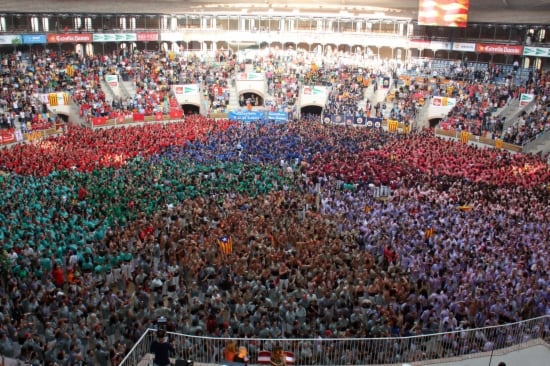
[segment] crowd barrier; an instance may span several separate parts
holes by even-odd
[[[495,148],[507,150],[513,152],[522,152],[522,146],[517,145],[505,142],[500,139],[494,139],[483,136],[476,135],[463,131],[452,129],[446,129],[436,128],[434,133],[438,137],[444,137],[459,140],[464,143],[477,143]]]
[[[122,115],[106,117],[105,116],[88,118],[88,122],[92,128],[111,127],[115,126],[130,125],[135,123],[154,122],[167,122],[175,120],[180,121],[184,121],[183,110],[174,110],[166,114],[159,112],[152,115],[146,115],[142,113],[133,113],[129,115]]]
[[[43,139],[50,136],[54,136],[63,133],[63,128],[62,124],[59,124],[54,127],[46,129],[39,129],[27,132],[25,132],[13,128],[0,130],[0,146],[5,146],[10,145],[15,143],[26,142],[31,142]]]
[[[167,332],[176,349],[175,359],[192,360],[195,365],[223,365],[223,349],[231,341],[248,349],[250,361],[247,365],[259,365],[258,357],[263,350],[269,350],[276,344],[282,346],[285,351],[293,355],[295,365],[307,366],[312,365],[374,365],[412,363],[419,365],[432,363],[436,360],[449,359],[457,361],[485,356],[489,353],[502,354],[513,352],[538,344],[549,346],[550,336],[550,315],[504,325],[462,330],[444,333],[425,334],[407,337],[379,338],[326,338],[294,339],[221,338],[194,336]],[[119,366],[136,366],[150,358],[149,350],[157,331],[149,328],[142,336],[123,360]]]

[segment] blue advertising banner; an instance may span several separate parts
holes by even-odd
[[[265,116],[264,112],[262,111],[230,111],[228,114],[228,118],[231,120],[238,120],[244,122],[251,122],[260,120],[264,120]]]
[[[22,35],[22,43],[25,44],[45,44],[47,43],[47,39],[45,34],[33,34],[29,35]]]
[[[267,119],[277,121],[284,121],[284,122],[288,121],[288,113],[286,112],[268,112]]]
[[[340,124],[344,123],[345,119],[344,120],[345,115],[332,115],[331,118],[332,123],[336,124]]]
[[[325,114],[322,119],[323,123],[345,124],[348,125],[361,126],[380,128],[382,125],[382,118],[368,118],[364,116],[343,115],[339,115]]]
[[[355,117],[355,121],[354,123],[355,125],[371,127],[377,127],[377,128],[381,127],[382,118],[375,118],[359,117]]]

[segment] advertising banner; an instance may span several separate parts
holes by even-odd
[[[237,95],[241,96],[240,95],[246,92],[252,92],[264,97],[266,93],[266,88],[264,74],[260,73],[248,72],[240,72],[236,74],[236,78],[235,82],[237,91]]]
[[[344,125],[342,124],[358,126],[363,126],[371,128],[380,128],[382,125],[382,118],[370,118],[350,115],[340,114],[325,114],[323,117],[323,123],[330,123]]]
[[[506,55],[522,55],[523,51],[523,46],[519,45],[494,44],[493,44],[479,43],[476,46],[476,52],[481,53],[501,54]]]
[[[90,33],[74,33],[69,34],[47,34],[47,42],[50,43],[87,43],[92,42],[94,36]]]
[[[288,121],[288,113],[286,112],[268,112],[268,114],[267,119],[271,120],[284,122]]]
[[[160,41],[175,42],[182,41],[184,37],[183,38],[183,34],[180,32],[163,32],[161,33],[160,34]]]
[[[374,126],[376,122],[378,127],[380,127],[381,126],[382,118],[375,118],[359,117],[355,117],[355,119],[354,124],[358,126],[374,127]]]
[[[250,72],[241,72],[236,74],[236,80],[264,80],[264,76],[262,73]]]
[[[263,121],[265,116],[264,112],[260,111],[230,111],[228,114],[228,118],[231,120],[246,122],[261,121]]]
[[[523,52],[523,56],[544,57],[550,57],[550,48],[542,47],[535,47],[525,46]]]
[[[520,96],[519,107],[521,108],[529,104],[534,98],[534,94],[530,94],[522,93]]]
[[[93,42],[119,42],[136,41],[137,37],[136,33],[94,33],[93,36]]]
[[[32,35],[22,35],[22,43],[25,44],[45,44],[48,42],[45,34],[34,34]]]
[[[427,49],[430,48],[430,41],[426,40],[410,40],[408,43],[409,48]]]
[[[16,140],[15,134],[13,130],[11,129],[3,129],[1,130],[0,131],[0,144],[7,144],[15,142]]]
[[[137,41],[157,41],[159,40],[159,36],[157,32],[139,32],[135,35],[137,36]]]
[[[141,122],[145,121],[145,115],[142,113],[133,113],[132,118],[134,122]]]
[[[328,98],[329,91],[327,87],[323,86],[303,86],[300,95],[300,106],[302,107],[310,105],[315,105],[319,106],[324,107]]]
[[[452,48],[452,43],[450,42],[434,41],[430,41],[430,49],[435,50],[451,50]]]
[[[119,86],[118,75],[108,74],[106,75],[105,76],[105,80],[111,88],[118,88]]]
[[[438,107],[454,107],[456,104],[456,98],[451,98],[438,96],[434,96],[432,99],[432,105]]]
[[[169,113],[169,115],[171,119],[175,119],[182,118],[183,116],[183,111],[180,109],[171,109]]]
[[[476,50],[476,45],[477,44],[473,43],[456,42],[452,44],[452,49],[453,51],[470,52],[475,52]]]
[[[0,35],[0,45],[7,45],[11,44],[14,45],[21,44],[22,42],[22,37],[19,35]]]
[[[94,126],[104,126],[106,124],[107,118],[105,117],[94,117],[92,120],[93,127]]]
[[[187,104],[191,104],[195,105],[200,106],[201,102],[200,88],[198,84],[183,84],[179,85],[173,85],[172,89],[176,98],[178,105]]]

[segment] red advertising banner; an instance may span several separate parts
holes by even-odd
[[[0,130],[0,144],[7,144],[12,143],[16,141],[15,134],[11,129],[7,130]]]
[[[90,33],[70,33],[65,34],[47,34],[47,39],[48,43],[89,43],[93,41],[93,35]]]
[[[140,122],[145,120],[145,115],[141,113],[133,113],[133,121],[136,122]]]
[[[158,121],[163,119],[163,113],[161,112],[156,112],[155,115],[155,119]]]
[[[519,45],[492,44],[477,43],[476,46],[476,52],[481,53],[503,54],[506,55],[523,55],[523,46]]]
[[[181,118],[183,115],[183,111],[179,109],[173,109],[171,110],[170,111],[170,118],[174,119],[177,118]]]
[[[136,34],[137,40],[138,41],[157,41],[159,40],[159,36],[157,32],[139,32]]]
[[[102,126],[106,124],[107,120],[107,118],[105,117],[94,117],[92,120],[93,127],[94,126]]]

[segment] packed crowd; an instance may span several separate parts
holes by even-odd
[[[547,85],[548,74],[537,73],[528,79],[525,85],[505,84],[495,84],[474,80],[461,83],[453,82],[443,84],[439,87],[434,88],[435,95],[440,95],[457,99],[457,104],[446,117],[442,120],[441,124],[457,130],[464,130],[478,136],[485,135],[494,139],[501,138],[505,141],[520,146],[532,140],[550,127],[550,121],[546,103],[550,90]],[[536,108],[526,117],[527,112],[520,115],[517,121],[513,120],[507,121],[505,116],[498,113],[513,101],[517,102],[522,94],[531,94],[537,101]]]
[[[43,100],[37,97],[37,93],[54,92],[66,86],[65,80],[56,79],[55,81],[49,78],[49,70],[39,59],[34,66],[23,62],[23,55],[21,52],[5,55],[0,58],[0,128],[14,130],[19,124],[23,132],[30,132],[52,127],[58,120],[56,116],[49,114]]]
[[[510,142],[518,145],[522,145],[535,139],[541,136],[550,129],[549,105],[547,92],[544,93],[532,93],[537,96],[534,105],[521,112],[517,122],[508,127],[504,134],[503,141]]]
[[[479,148],[435,138],[430,130],[401,136],[374,129],[350,128],[299,121],[281,125],[250,125],[193,116],[184,123],[150,125],[96,131],[70,126],[64,135],[3,150],[0,159],[4,171],[0,177],[0,241],[4,249],[3,280],[0,309],[0,353],[39,365],[116,365],[147,328],[154,327],[159,316],[166,316],[168,329],[186,334],[221,337],[334,338],[405,336],[507,323],[550,313],[548,265],[550,169],[540,157]],[[514,333],[495,341],[480,333],[473,339],[452,338],[447,347],[424,349],[420,347],[399,350],[410,358],[449,356],[480,351],[515,343]],[[323,364],[385,362],[386,353],[345,353],[354,360],[329,360],[315,349],[299,348],[295,357]],[[223,253],[217,243],[221,236],[230,236],[234,247]],[[374,193],[380,185],[391,187],[391,194],[383,201]],[[212,353],[212,362],[220,361],[222,352]],[[192,345],[179,345],[192,356]],[[248,348],[252,360],[259,350]]]

